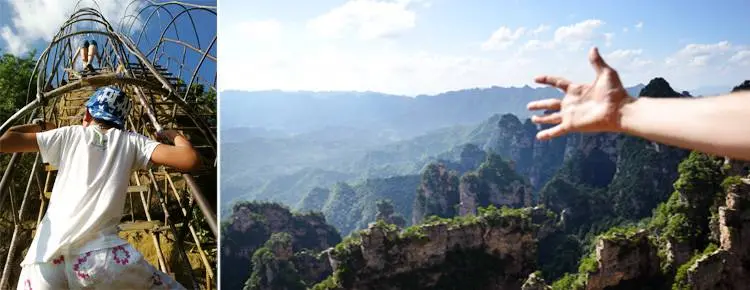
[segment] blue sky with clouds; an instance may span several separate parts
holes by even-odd
[[[0,53],[10,53],[18,56],[34,50],[39,54],[46,48],[54,35],[73,12],[74,7],[80,0],[0,0]],[[173,39],[180,39],[197,47],[199,39],[201,49],[205,50],[216,35],[217,23],[217,17],[210,13],[201,11],[193,11],[192,14],[197,25],[197,40],[187,17],[182,17],[175,23],[182,34],[178,38],[172,29],[168,30],[166,36]],[[101,11],[108,20],[118,31],[119,19],[126,13],[131,16],[138,5],[130,5],[131,0],[97,0],[96,2]],[[164,15],[153,17],[141,43],[141,49],[146,52],[152,48],[170,19]],[[212,61],[206,61],[201,68],[200,75],[209,82],[213,82],[217,66]],[[186,68],[194,68],[202,55],[191,51],[188,55],[185,64]],[[172,43],[166,43],[167,50],[171,55],[182,56],[182,47]],[[216,0],[189,0],[184,2],[202,5],[216,6]],[[82,0],[79,7],[95,7],[92,0]],[[141,18],[147,17],[151,10],[141,14]],[[216,55],[216,45],[211,50],[212,55]],[[176,8],[171,5],[170,9],[175,14]],[[146,1],[138,1],[142,5]],[[191,74],[192,70],[184,73]],[[140,29],[133,29],[135,33]],[[144,22],[145,18],[138,21]]]
[[[221,0],[220,4],[219,35],[223,40],[219,52],[222,57],[219,79],[221,89],[261,90],[266,89],[301,90],[367,90],[410,95],[476,87],[529,85],[533,76],[540,74],[560,74],[576,81],[590,81],[594,75],[587,61],[587,51],[593,45],[598,46],[605,57],[621,74],[626,84],[644,83],[656,76],[665,77],[677,90],[713,86],[731,87],[750,77],[750,19],[744,14],[750,3],[738,0],[716,1],[622,1],[462,0],[319,0],[315,1],[289,0]]]

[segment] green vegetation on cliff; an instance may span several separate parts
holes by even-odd
[[[534,263],[533,258],[529,261],[518,260],[533,255],[535,248],[525,244],[534,241],[512,236],[506,237],[508,241],[521,243],[508,249],[490,249],[497,246],[498,241],[490,239],[485,241],[483,237],[487,235],[503,235],[507,232],[533,236],[554,221],[556,217],[552,212],[542,209],[523,208],[519,209],[490,207],[477,209],[479,214],[447,218],[432,216],[421,224],[412,226],[401,231],[394,225],[379,221],[373,224],[369,228],[351,235],[328,253],[336,266],[332,275],[313,289],[346,289],[362,287],[369,289],[377,289],[386,285],[403,289],[455,289],[459,288],[484,289],[491,285],[521,285],[517,280],[508,277],[516,274],[502,273],[514,269],[523,275],[530,275]],[[447,251],[443,252],[437,248],[417,255],[403,251],[426,244],[441,245],[446,238],[450,240]],[[408,273],[390,275],[388,271],[397,268],[412,268]]]
[[[310,252],[317,254],[341,241],[338,231],[326,222],[325,216],[318,212],[292,213],[286,207],[276,203],[254,202],[236,203],[231,215],[222,222],[221,258],[222,268],[221,284],[225,287],[239,289],[244,286],[253,287],[281,283],[286,285],[285,278],[299,274],[303,277],[302,284],[311,285],[328,275],[325,270],[330,271],[330,264],[326,267],[327,261],[308,257]],[[263,276],[269,271],[282,274],[283,278],[270,280]],[[256,261],[263,262],[258,265]]]

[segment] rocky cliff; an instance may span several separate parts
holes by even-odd
[[[433,215],[441,217],[451,217],[456,215],[455,205],[459,203],[459,177],[457,172],[449,169],[442,163],[437,164],[433,163],[426,167],[421,176],[421,181],[416,193],[415,203],[413,209],[412,219],[414,224],[418,224],[425,218]]]
[[[649,286],[654,277],[658,275],[660,262],[656,246],[645,230],[640,230],[634,232],[624,233],[620,232],[606,235],[599,239],[596,245],[595,252],[596,267],[588,273],[586,289],[605,289],[626,284],[633,289],[642,289]]]
[[[555,214],[542,208],[502,209],[491,207],[476,215],[446,219],[435,218],[422,225],[410,227],[400,234],[396,227],[382,222],[376,223],[327,252],[335,274],[316,286],[317,289],[519,289],[526,278],[535,268],[537,239],[547,234],[555,224]]]
[[[459,178],[458,171],[449,169],[444,163],[435,163],[428,165],[423,173],[420,185],[415,200],[413,215],[413,224],[417,224],[426,218],[433,215],[448,218],[459,215],[475,214],[478,208],[491,205],[516,207],[531,206],[533,202],[532,189],[527,180],[517,173],[512,166],[497,154],[489,153],[476,170],[467,172]]]
[[[687,268],[686,275],[682,275],[677,278],[676,284],[687,288],[699,290],[708,289],[746,289],[750,282],[750,229],[750,179],[744,178],[738,178],[730,181],[727,185],[726,205],[719,208],[719,221],[720,243],[719,248],[712,251],[706,251],[696,259],[685,264]]]
[[[297,214],[290,212],[288,208],[274,203],[246,202],[236,204],[231,215],[222,224],[221,262],[222,266],[221,284],[225,287],[232,289],[239,289],[248,281],[251,271],[257,266],[272,272],[284,271],[292,265],[297,269],[318,268],[326,266],[314,266],[310,259],[295,259],[296,254],[307,252],[319,252],[335,245],[342,240],[334,227],[328,224],[322,214],[318,213]],[[263,261],[263,265],[254,264],[255,259]],[[311,264],[294,264],[305,260]],[[270,285],[265,282],[278,280],[266,279],[262,285]],[[323,277],[327,276],[330,272],[317,274]],[[317,282],[321,280],[312,280],[307,283]],[[274,240],[271,236],[277,236]],[[262,248],[266,249],[259,253]]]
[[[513,168],[498,155],[490,154],[485,162],[474,172],[470,172],[461,177],[459,186],[460,202],[458,206],[459,215],[476,214],[478,207],[485,207],[490,205],[516,207],[531,206],[533,202],[532,197],[532,188],[525,179],[514,171]]]
[[[519,174],[528,178],[533,188],[537,190],[547,182],[558,168],[562,165],[567,145],[568,136],[549,141],[540,141],[534,138],[539,128],[528,119],[523,122],[514,115],[510,114],[495,115],[478,126],[472,133],[469,138],[470,143],[478,145],[482,150],[499,155],[510,162]]]

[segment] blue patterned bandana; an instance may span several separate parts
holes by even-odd
[[[132,105],[126,94],[118,88],[111,86],[106,86],[98,89],[89,99],[86,104],[90,114],[93,118],[111,122],[118,125],[120,129],[124,128],[124,121],[130,112]]]

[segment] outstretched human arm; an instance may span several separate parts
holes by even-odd
[[[44,122],[34,122],[34,124],[19,125],[9,128],[0,138],[0,152],[6,153],[25,152],[39,152],[39,147],[37,142],[36,133],[41,132],[43,128],[41,127],[42,123],[44,126],[44,130],[54,129],[55,127],[54,123]]]
[[[573,84],[564,78],[549,76],[536,77],[535,82],[556,87],[566,93],[563,99],[550,99],[532,102],[527,105],[529,110],[551,110],[557,112],[541,116],[532,116],[532,122],[543,124],[556,124],[556,126],[539,132],[537,138],[544,140],[560,136],[572,132],[620,132],[645,138],[657,142],[718,155],[750,161],[750,92],[740,92],[721,96],[690,99],[686,98],[653,98],[645,97],[633,98],[627,94],[616,71],[607,65],[600,55],[597,49],[593,48],[590,53],[590,61],[596,72],[596,78],[592,84]]]
[[[172,167],[182,171],[192,171],[198,169],[200,166],[200,160],[198,154],[194,149],[188,140],[177,132],[172,130],[167,130],[159,132],[159,136],[174,144],[175,145],[160,144],[155,148],[151,156],[151,161],[156,164]]]

